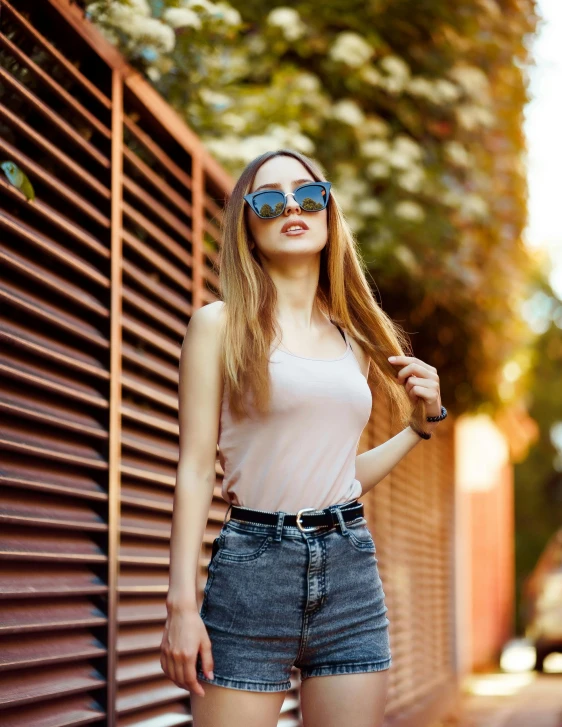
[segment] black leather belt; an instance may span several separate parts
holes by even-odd
[[[314,508],[302,508],[295,514],[286,513],[284,519],[284,525],[296,526],[303,532],[312,531],[324,526],[338,526],[339,522],[333,505],[332,509],[326,508],[318,511]],[[233,505],[231,509],[231,518],[262,524],[277,524],[278,517],[277,513],[258,510]],[[338,506],[345,522],[348,522],[363,516],[364,510],[363,504],[357,500],[353,500]]]

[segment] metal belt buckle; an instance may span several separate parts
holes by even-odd
[[[318,529],[323,526],[312,526],[308,528],[303,527],[300,521],[301,514],[307,511],[311,511],[316,512],[316,508],[312,508],[303,508],[298,511],[296,517],[296,523],[298,528],[303,532],[308,532],[313,531]]]

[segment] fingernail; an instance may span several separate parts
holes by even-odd
[[[390,361],[394,361],[396,357],[392,356],[387,359]]]
[[[208,676],[209,679],[214,679],[214,675],[213,671],[209,671],[207,676]]]

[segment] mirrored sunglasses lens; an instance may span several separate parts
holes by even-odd
[[[327,193],[324,187],[317,185],[312,185],[297,191],[295,197],[298,203],[304,211],[319,211],[325,208],[327,203]]]
[[[282,212],[284,207],[284,196],[279,192],[272,191],[261,193],[254,198],[253,205],[255,210],[259,216],[266,218],[271,218],[279,216]]]

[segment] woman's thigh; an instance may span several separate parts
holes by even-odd
[[[193,727],[277,727],[281,708],[287,692],[254,692],[215,685],[204,682],[205,696],[191,694],[191,708],[193,716]]]

